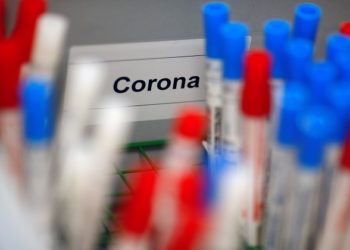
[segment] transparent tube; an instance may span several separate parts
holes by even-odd
[[[347,228],[346,230],[344,242],[343,241],[342,248],[340,249],[344,250],[348,250],[348,246],[350,246],[350,224],[348,220],[347,223]]]
[[[26,150],[25,156],[27,183],[26,189],[27,193],[27,202],[31,215],[40,235],[40,241],[47,249],[51,249],[53,246],[52,209],[53,204],[52,189],[52,172],[50,158],[51,150],[48,144],[44,143],[43,144],[29,145]]]
[[[295,187],[293,191],[290,204],[291,210],[288,227],[286,246],[281,249],[294,250],[309,250],[310,238],[315,221],[319,202],[319,196],[321,180],[321,171],[307,170],[300,170],[296,172]]]
[[[340,249],[340,246],[350,246],[343,243],[345,237],[347,224],[350,218],[350,171],[341,171],[335,176],[330,195],[326,217],[324,227],[320,239],[319,238],[317,249],[320,250],[336,249]]]
[[[271,135],[274,135],[277,130],[278,124],[279,119],[280,115],[281,108],[283,95],[284,91],[284,81],[281,79],[274,79],[270,82],[272,83],[273,95],[273,101],[274,99],[273,106],[271,122]]]
[[[263,210],[265,195],[266,173],[269,146],[268,148],[268,121],[264,118],[259,118],[245,117],[243,124],[243,149],[244,165],[247,169],[248,173],[248,186],[247,191],[248,195],[247,208],[246,233],[246,239],[249,246],[254,247],[258,246],[262,220],[263,216]]]
[[[210,117],[210,123],[208,131],[208,141],[209,147],[210,163],[212,169],[215,164],[215,156],[216,152],[219,148],[220,141],[221,135],[221,127],[222,105],[222,64],[220,60],[207,60],[207,72],[206,76],[207,78],[207,103],[209,111]]]
[[[295,173],[295,156],[294,151],[290,148],[284,148],[278,145],[274,145],[271,156],[271,166],[268,186],[267,201],[266,224],[263,243],[264,245],[264,249],[275,250],[282,249],[282,239],[284,222],[284,218],[286,214],[286,210],[287,202],[289,199],[292,182],[291,182]]]
[[[223,97],[222,120],[222,137],[221,141],[222,145],[222,153],[225,158],[225,161],[229,164],[233,166],[237,166],[240,164],[241,146],[242,148],[241,139],[241,125],[242,119],[240,113],[240,98],[241,82],[237,81],[225,81],[224,86]]]

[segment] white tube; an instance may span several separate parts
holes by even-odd
[[[0,168],[0,222],[0,249],[42,250],[47,250],[44,245],[41,244],[41,235],[37,232],[28,215],[24,205],[18,195],[16,190],[16,186],[3,168]]]
[[[73,66],[71,71],[69,72],[65,91],[63,109],[58,135],[58,139],[60,147],[60,150],[67,150],[81,139],[84,130],[83,129],[86,124],[89,117],[91,106],[96,102],[102,88],[105,77],[105,73],[104,68],[95,65],[85,64]]]
[[[240,225],[241,214],[246,196],[247,180],[247,174],[246,169],[235,169],[233,168],[223,174],[222,178],[220,179],[218,200],[214,208],[213,223],[214,223],[209,236],[209,245],[208,249],[223,250],[236,250],[241,249],[242,244],[241,239],[241,223]]]
[[[51,249],[53,246],[53,231],[52,216],[53,188],[52,184],[53,178],[50,158],[52,153],[48,144],[43,144],[39,145],[34,145],[26,149],[25,158],[28,182],[27,191],[28,207],[40,235],[40,240],[47,249]]]
[[[53,79],[45,75],[32,73],[24,82],[22,94],[23,98],[23,107],[25,134],[25,143],[24,164],[26,180],[26,197],[27,205],[40,235],[40,240],[47,250],[53,247],[52,211],[53,207],[53,186],[52,188],[53,174],[51,160],[52,154],[51,147],[52,133],[52,128],[54,120],[54,109],[53,105],[54,101]]]
[[[90,200],[86,192],[97,184],[90,182],[92,181],[91,170],[96,163],[96,160],[89,150],[83,144],[66,154],[64,162],[65,167],[60,180],[59,185],[58,193],[60,209],[58,212],[60,213],[59,221],[62,225],[67,242],[67,246],[63,247],[63,249],[88,249],[85,245],[84,237],[85,228],[82,224],[82,221],[91,207],[92,206],[96,206],[97,201],[93,199]],[[91,206],[88,206],[91,201]]]
[[[98,118],[98,125],[91,141],[85,142],[81,140],[79,146],[74,149],[72,153],[67,156],[66,163],[60,184],[60,191],[61,201],[65,201],[66,213],[62,215],[67,217],[65,223],[67,224],[69,244],[69,249],[76,250],[89,250],[94,249],[99,231],[101,228],[101,222],[103,214],[103,210],[109,201],[109,193],[114,175],[115,167],[118,163],[120,159],[120,150],[126,141],[129,133],[131,114],[119,106],[124,106],[118,102],[106,100],[113,108],[103,110]]]
[[[60,61],[63,53],[62,52],[64,45],[67,31],[68,27],[68,22],[66,18],[60,15],[49,13],[41,16],[38,21],[36,29],[36,33],[34,43],[32,54],[32,58],[31,63],[36,67],[50,71],[55,72]]]

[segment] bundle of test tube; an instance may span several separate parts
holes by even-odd
[[[160,172],[144,174],[135,183],[135,194],[121,211],[121,232],[115,239],[112,249],[213,249],[217,250],[240,249],[282,249],[295,250],[318,249],[348,249],[350,245],[350,134],[349,126],[350,110],[350,46],[349,23],[341,24],[340,31],[327,36],[325,58],[317,61],[314,57],[315,44],[322,14],[321,7],[311,3],[303,3],[296,6],[293,27],[286,20],[276,19],[267,21],[264,25],[264,49],[248,49],[251,39],[248,26],[240,21],[229,22],[230,9],[226,3],[214,2],[202,6],[207,62],[206,75],[207,87],[208,132],[204,141],[200,135],[204,126],[203,110],[191,108],[182,111],[172,133],[171,139],[164,156],[159,163]],[[202,162],[195,164],[201,143],[203,147]]]
[[[296,7],[293,25],[283,19],[270,19],[264,25],[264,49],[248,49],[250,37],[248,25],[238,21],[229,21],[230,9],[226,3],[215,2],[206,4],[203,8],[204,29],[206,40],[207,70],[207,103],[210,116],[210,123],[208,137],[205,144],[208,151],[208,173],[214,196],[220,196],[220,182],[227,178],[222,169],[230,169],[237,174],[246,173],[246,189],[242,199],[235,201],[242,203],[242,213],[239,219],[240,236],[248,247],[269,249],[348,249],[350,245],[350,171],[349,153],[350,131],[349,127],[350,111],[350,47],[349,24],[345,23],[326,38],[325,59],[314,59],[315,43],[322,15],[322,9],[314,3],[301,3]]]
[[[287,21],[276,19],[267,21],[264,26],[264,49],[248,49],[250,40],[248,25],[237,21],[229,22],[229,8],[225,3],[207,3],[203,8],[207,63],[207,101],[209,126],[204,146],[204,168],[194,166],[194,158],[198,153],[204,119],[200,122],[201,111],[191,109],[183,111],[178,121],[185,130],[174,129],[173,135],[164,157],[159,164],[162,170],[158,174],[150,173],[144,175],[136,182],[135,195],[122,211],[121,233],[115,240],[113,249],[228,249],[287,249],[291,250],[322,249],[348,249],[350,242],[350,136],[349,132],[350,104],[350,42],[348,23],[341,25],[340,31],[330,35],[327,39],[326,59],[314,60],[314,47],[322,11],[316,4],[304,3],[297,6],[293,28]]]

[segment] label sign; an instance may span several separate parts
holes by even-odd
[[[124,107],[136,112],[135,120],[140,121],[170,119],[174,117],[176,112],[181,105],[192,103],[200,104],[204,104],[206,94],[205,85],[205,60],[202,39],[195,39],[191,40],[187,40],[156,42],[104,45],[85,46],[73,47],[70,52],[68,75],[80,64],[92,64],[101,65],[107,69],[107,75],[102,98],[107,97],[120,98],[127,99],[131,105]],[[98,105],[92,108],[94,112],[106,108],[112,108]],[[82,59],[84,58],[95,58],[93,59]]]

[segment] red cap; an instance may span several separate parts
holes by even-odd
[[[17,17],[16,24],[14,31],[13,36],[20,40],[22,44],[23,61],[26,62],[30,61],[32,48],[33,46],[33,42],[35,34],[36,26],[38,18],[45,12],[47,8],[47,4],[45,0],[21,0],[20,4]]]
[[[271,89],[269,81],[270,81],[271,63],[271,58],[268,52],[260,50],[253,50],[248,52],[245,59],[244,84],[242,89],[241,108],[242,112],[247,116],[262,117],[268,117],[270,113],[271,107]]]
[[[350,132],[347,137],[345,144],[344,142],[343,151],[341,157],[341,163],[340,165],[343,170],[350,171]]]
[[[5,14],[5,2],[4,0],[0,0],[0,39],[4,39],[6,35],[6,31]]]
[[[208,124],[208,120],[204,109],[198,106],[187,106],[180,111],[175,122],[173,129],[173,134],[188,138],[188,139],[200,142],[205,135],[207,128]]]
[[[19,45],[15,39],[7,39],[0,42],[0,103],[0,109],[15,108],[19,106],[19,81],[21,65],[21,58],[19,52]]]
[[[340,33],[344,34],[345,35],[350,36],[350,21],[346,22],[343,22],[340,27]]]

